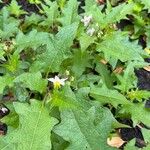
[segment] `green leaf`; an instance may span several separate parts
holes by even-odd
[[[13,14],[17,17],[18,17],[23,14],[27,14],[26,13],[25,11],[21,9],[21,6],[19,6],[16,0],[12,0],[9,6],[8,5],[8,10],[9,10],[11,14]]]
[[[18,101],[23,102],[27,101],[29,98],[29,94],[26,88],[21,85],[19,84],[21,83],[16,83],[18,84],[15,84],[13,89],[14,95],[14,96]]]
[[[42,17],[37,14],[33,14],[35,13],[31,14],[30,16],[25,16],[25,21],[23,25],[23,27],[27,27],[32,25],[36,25],[40,22],[42,21],[43,17]]]
[[[108,88],[112,88],[113,84],[113,83],[110,72],[109,71],[107,68],[107,66],[99,62],[97,62],[96,67],[96,71],[100,74],[102,79],[104,83]]]
[[[16,53],[20,53],[23,50],[27,48],[33,48],[34,50],[39,47],[39,46],[44,45],[47,43],[48,39],[48,33],[44,32],[37,32],[37,30],[32,30],[32,31],[25,35],[21,32],[20,31],[16,37],[16,46],[17,48]]]
[[[125,147],[125,150],[139,150],[139,149],[135,147],[135,139],[131,140],[130,143],[129,141]]]
[[[43,19],[45,20],[41,23],[40,24],[40,25],[44,25],[49,26],[53,25],[56,21],[59,14],[58,9],[58,5],[56,1],[52,2],[50,1],[46,1],[46,5],[42,4],[41,4],[43,9],[43,13],[46,14],[46,19]]]
[[[75,95],[71,89],[67,84],[62,90],[63,91],[60,91],[54,90],[51,101],[52,102],[52,106],[56,106],[62,109],[70,108],[74,108],[78,106],[77,101]]]
[[[150,48],[150,26],[148,26],[146,31],[147,41],[146,39],[147,45],[147,47]]]
[[[111,114],[108,110],[101,108],[102,109],[97,109],[94,107],[92,107],[92,108],[87,111],[89,112],[85,112],[80,110],[71,110],[61,111],[61,119],[62,119],[61,123],[54,128],[54,132],[62,137],[67,141],[71,143],[70,144],[66,149],[67,150],[100,150],[98,149],[105,150],[112,150],[116,148],[110,148],[107,144],[107,138],[112,128],[111,127],[114,120]]]
[[[10,127],[11,128],[13,128],[13,130],[17,128],[18,128],[19,124],[19,117],[17,113],[15,112],[14,108],[13,103],[10,103],[6,104],[7,107],[10,111],[10,113],[2,118],[1,117],[1,122],[5,123],[6,125],[7,123],[8,129],[8,135],[11,131]]]
[[[69,0],[65,6],[65,7],[62,12],[62,17],[58,20],[61,22],[62,26],[64,26],[71,25],[71,24],[79,21],[79,17],[77,11],[78,13],[78,5],[77,0]]]
[[[116,90],[111,90],[106,88],[92,87],[90,93],[90,95],[98,101],[103,104],[110,103],[115,107],[116,107],[120,104],[126,105],[124,104],[130,104],[130,102],[121,94]]]
[[[4,52],[2,47],[1,46],[0,44],[0,60],[6,61],[5,60],[5,59],[3,55],[6,53]]]
[[[24,87],[31,89],[29,90],[37,91],[41,93],[45,92],[46,90],[47,85],[48,81],[44,79],[42,79],[42,76],[40,72],[36,72],[38,73],[24,73],[17,77],[14,81],[15,82],[23,83]]]
[[[122,19],[126,19],[127,18],[126,15],[128,14],[132,14],[134,6],[134,5],[133,3],[129,3],[129,4],[124,3],[122,4],[121,4],[111,9],[110,11],[106,9],[106,15],[104,19],[104,27],[109,24],[116,23],[114,22],[118,22]]]
[[[142,51],[142,47],[137,44],[138,43],[133,42],[129,42],[128,37],[119,31],[115,31],[117,32],[110,33],[106,35],[103,39],[103,41],[99,44],[98,45],[97,51],[102,52],[104,53],[106,60],[110,61],[110,59],[112,59],[119,60],[123,62],[136,60],[139,61],[144,61],[142,57],[143,54],[144,56],[144,52]]]
[[[86,52],[76,51],[75,49],[75,52],[73,56],[73,61],[72,59],[73,62],[72,69],[71,69],[73,72],[75,76],[76,78],[77,76],[77,78],[81,76],[84,71],[85,71],[86,67],[88,67],[89,63],[90,55]]]
[[[142,149],[144,150],[149,150],[150,148],[150,144],[147,145],[147,146]],[[127,150],[128,150],[128,149],[127,148]]]
[[[100,8],[98,7],[94,4],[92,4],[96,2],[88,2],[88,0],[87,1],[88,5],[85,8],[88,13],[92,15],[94,20],[98,23],[101,29],[105,28],[114,23],[118,22],[122,19],[126,19],[127,18],[126,15],[128,14],[132,14],[134,6],[134,3],[130,3],[128,4],[124,3],[119,5],[115,7],[110,7],[110,6],[106,8],[106,12],[104,13],[102,13],[103,8],[101,6]]]
[[[6,63],[7,64],[3,64],[2,66],[11,72],[14,73],[19,69],[20,63],[19,57],[21,57],[17,54],[15,52],[12,56],[11,54],[10,57]]]
[[[0,137],[0,149],[3,150],[15,150],[16,149],[16,145],[12,144],[8,144],[10,145],[6,144],[3,140],[3,137]]]
[[[143,5],[144,3],[145,7],[143,8],[148,9],[149,13],[150,11],[150,1],[148,0],[140,0]]]
[[[116,75],[119,81],[119,82],[115,87],[120,90],[124,93],[129,91],[131,89],[136,88],[137,84],[137,77],[135,75],[134,69],[137,68],[141,68],[148,65],[149,64],[147,64],[144,62],[138,62],[134,61],[136,62],[129,62],[127,65],[127,67],[124,71],[123,75]]]
[[[85,4],[84,8],[86,12],[87,12],[91,10],[91,7],[96,5],[96,1],[90,0],[85,0]]]
[[[88,34],[83,33],[79,38],[80,46],[81,46],[81,50],[84,51],[93,43],[94,43],[94,42],[96,38],[92,36],[86,35]]]
[[[133,105],[129,104],[131,105],[125,105],[123,109],[123,113],[125,111],[127,113],[131,114],[131,117],[135,123],[137,123],[141,122],[147,125],[149,125],[150,123],[150,119],[149,114],[150,116],[150,111],[145,108],[144,104],[131,104]]]
[[[42,54],[38,56],[37,60],[33,65],[32,67],[36,66],[37,62],[39,65],[39,66],[38,70],[42,69],[42,70],[46,68],[47,69],[51,70],[53,72],[58,72],[61,64],[63,60],[67,59],[70,55],[70,46],[71,46],[76,35],[77,30],[78,26],[79,25],[75,23],[68,26],[61,28],[61,29],[54,38],[51,37],[48,42],[47,45],[47,51]]]
[[[0,94],[3,94],[3,92],[6,86],[7,86],[11,85],[13,81],[13,77],[9,75],[4,75],[6,76],[1,76],[0,79]]]
[[[9,13],[7,9],[6,8],[5,6],[1,11],[2,12],[0,16],[0,38],[4,39],[8,39],[8,38],[13,36],[18,32],[18,28],[19,24],[20,21],[13,18],[9,17]]]
[[[18,129],[15,130],[8,134],[7,135],[7,136],[2,139],[6,144],[6,147],[10,145],[11,144],[16,146],[18,150],[24,149],[33,150],[50,150],[51,148],[51,140],[50,142],[51,135],[51,131],[53,127],[57,122],[56,119],[49,116],[49,113],[42,103],[37,101],[38,100],[31,100],[31,104],[30,105],[28,104],[15,102],[14,105],[15,110],[19,116],[20,125],[19,125]]]
[[[32,4],[40,4],[41,2],[41,0],[27,0]]]
[[[150,92],[149,91],[141,90],[134,90],[136,91],[133,90],[127,93],[128,98],[130,98],[130,100],[137,100],[141,102],[142,102],[143,99],[147,99],[150,98]]]
[[[143,128],[141,129],[144,139],[144,140],[146,143],[150,143],[150,131],[147,129]]]

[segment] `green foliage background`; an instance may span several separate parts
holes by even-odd
[[[93,0],[85,0],[84,13],[78,15],[78,7],[79,3],[75,0],[57,0],[55,1],[45,0],[43,4],[40,0],[29,0],[29,2],[38,5],[40,4],[39,13],[29,13],[22,9],[15,0],[12,0],[12,3],[0,10],[0,70],[0,99],[11,111],[9,115],[0,120],[8,125],[8,133],[4,136],[0,136],[0,149],[3,150],[91,150],[113,150],[114,148],[107,145],[107,138],[113,135],[115,129],[126,126],[117,121],[116,118],[128,118],[133,120],[134,126],[141,122],[147,125],[150,125],[150,111],[144,107],[145,101],[150,97],[150,93],[145,90],[139,90],[137,87],[137,79],[133,69],[137,69],[150,65],[143,60],[149,58],[150,42],[150,20],[149,16],[150,8],[150,0],[130,0],[120,3],[114,0],[111,1],[107,0],[106,6],[100,5]],[[58,74],[63,78],[68,78],[65,85],[58,89],[53,89],[52,83],[48,83],[48,78],[53,77]],[[132,24],[127,26],[122,30],[116,26],[122,19],[130,20]],[[92,19],[87,28],[81,21],[82,17],[92,15]],[[146,150],[149,146],[150,138],[149,131],[143,128],[143,134],[147,143]],[[139,36],[144,36],[146,43],[145,51],[138,43]],[[95,27],[95,31],[92,36],[88,35],[87,30]],[[131,148],[135,149],[133,141],[127,145],[125,149]],[[123,71],[119,74],[114,71],[117,67],[122,67]],[[6,96],[12,95],[8,101],[4,100]],[[115,108],[115,112],[111,111]],[[107,63],[102,63],[103,60]]]

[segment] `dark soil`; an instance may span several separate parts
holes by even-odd
[[[1,123],[0,121],[0,135],[6,135],[7,131],[7,125],[5,123]]]
[[[136,70],[135,72],[138,79],[138,88],[141,90],[150,90],[150,72],[147,71],[143,69],[138,69],[140,70]]]

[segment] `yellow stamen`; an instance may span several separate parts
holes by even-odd
[[[54,81],[54,89],[59,89],[61,86],[60,82],[56,81],[55,83]]]

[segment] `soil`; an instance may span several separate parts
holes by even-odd
[[[4,123],[0,123],[0,135],[6,135],[7,131],[7,125]]]

